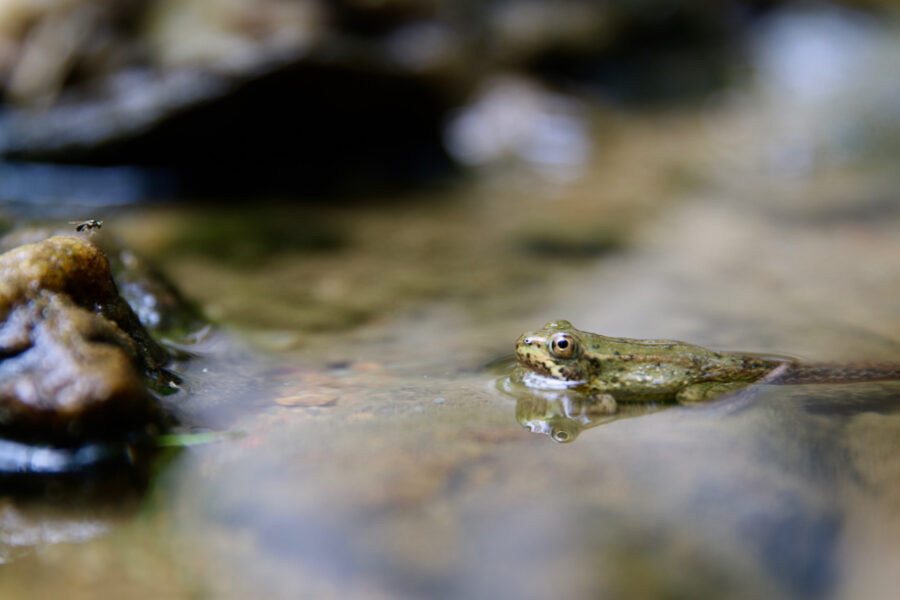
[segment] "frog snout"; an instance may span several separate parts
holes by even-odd
[[[517,340],[515,346],[517,354],[526,347],[531,346],[536,346],[536,338],[532,335],[526,333],[520,336]]]
[[[526,338],[528,342],[527,346],[531,344],[531,340],[527,335],[522,335],[517,339],[514,347],[516,356],[520,359],[523,355],[523,351],[526,346]]]
[[[529,361],[529,359],[533,359],[543,345],[544,339],[540,336],[536,336],[529,333],[525,333],[517,339],[515,346],[515,353],[520,362],[525,361]]]
[[[541,336],[537,336],[529,332],[524,333],[517,339],[516,344],[517,347],[524,345],[529,346],[534,345],[538,347],[540,346],[543,339]]]

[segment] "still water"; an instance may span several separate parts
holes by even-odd
[[[819,361],[900,361],[900,218],[895,161],[865,151],[840,145],[798,125],[782,140],[785,106],[729,100],[675,114],[592,113],[582,124],[594,147],[583,165],[567,165],[562,175],[515,162],[421,192],[302,206],[265,198],[254,207],[156,205],[101,215],[107,231],[152,260],[218,325],[186,348],[196,355],[182,367],[186,390],[170,399],[187,432],[220,432],[167,457],[144,493],[73,505],[64,497],[3,501],[0,513],[0,598],[251,598],[883,598],[900,583],[900,383],[758,387],[754,393],[697,407],[636,410],[582,432],[566,445],[521,426],[522,407],[497,388],[518,334],[558,317],[606,335],[681,339],[715,348],[779,354]]]

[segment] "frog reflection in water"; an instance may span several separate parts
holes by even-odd
[[[615,414],[619,403],[651,403],[674,402],[689,404],[707,401],[741,389],[757,382],[776,384],[799,383],[844,383],[900,379],[900,364],[882,363],[866,363],[842,365],[808,364],[756,355],[716,351],[674,340],[644,340],[609,337],[577,330],[567,320],[549,322],[543,329],[523,334],[517,341],[515,349],[521,383],[532,390],[531,399],[516,409],[520,422],[536,432],[535,417],[544,412],[558,423],[554,431],[564,422],[570,425],[581,423],[580,427],[598,424],[597,414]],[[558,441],[571,441],[577,432],[564,432],[561,438],[547,430]],[[540,395],[544,404],[541,410],[534,404],[535,394]]]
[[[561,443],[573,442],[583,430],[619,419],[642,415],[663,410],[664,407],[654,403],[624,404],[618,407],[606,396],[595,397],[580,395],[567,390],[526,390],[516,389],[507,382],[504,391],[516,397],[516,419],[524,427],[535,433],[542,433]]]

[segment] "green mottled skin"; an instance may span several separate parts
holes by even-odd
[[[830,383],[900,379],[900,364],[809,365],[745,354],[713,351],[702,347],[672,340],[643,340],[609,337],[577,330],[567,320],[549,322],[544,328],[523,334],[516,342],[516,356],[520,366],[527,371],[561,382],[577,391],[594,395],[609,395],[616,401],[641,402],[676,400],[683,402],[704,401],[764,379],[769,383]]]

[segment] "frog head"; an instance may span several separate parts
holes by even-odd
[[[537,375],[564,383],[567,387],[586,382],[589,376],[589,364],[584,357],[582,333],[565,320],[558,320],[549,323],[539,330],[524,333],[516,342],[515,351],[519,365],[526,370]]]

